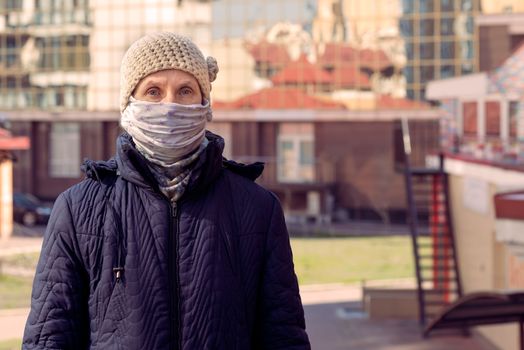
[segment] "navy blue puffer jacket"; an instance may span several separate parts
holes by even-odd
[[[209,144],[206,153],[206,164],[197,180],[189,185],[185,195],[174,209],[158,189],[144,159],[136,150],[129,136],[125,134],[118,137],[116,158],[107,162],[87,162],[88,178],[60,195],[56,202],[47,228],[34,282],[31,309],[24,333],[23,349],[310,349],[309,345],[288,236],[280,204],[275,197],[252,181],[262,171],[222,160],[223,139],[208,133]]]

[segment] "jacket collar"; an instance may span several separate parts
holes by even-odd
[[[122,133],[117,139],[116,146],[116,153],[115,157],[107,161],[98,161],[86,160],[82,166],[82,170],[85,172],[87,177],[104,182],[107,174],[118,174],[128,181],[140,187],[147,188],[160,193],[158,186],[147,164],[147,161],[140,152],[137,151],[130,135],[126,133]],[[206,130],[206,137],[209,143],[201,157],[205,157],[203,167],[200,175],[189,183],[186,192],[188,196],[196,195],[205,191],[220,175],[223,169],[227,169],[237,174],[247,178],[253,181],[260,176],[264,168],[263,163],[258,162],[246,165],[223,158],[224,140],[219,136]]]
[[[126,133],[122,133],[117,139],[117,152],[115,157],[120,175],[126,180],[138,186],[151,189],[158,191],[158,186],[144,156],[137,150],[130,135]],[[200,157],[205,157],[204,163],[200,175],[195,179],[191,180],[186,191],[188,195],[200,192],[204,190],[219,176],[222,169],[222,154],[224,147],[224,142],[221,137],[210,132],[206,132],[206,137],[209,142],[204,152]]]

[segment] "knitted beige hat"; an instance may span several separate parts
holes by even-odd
[[[178,69],[191,74],[195,77],[199,84],[203,97],[209,101],[211,84],[215,79],[218,72],[218,66],[216,61],[212,56],[205,59],[199,48],[187,37],[177,34],[169,32],[161,32],[144,36],[133,43],[129,48],[125,54],[122,61],[120,75],[120,104],[121,113],[125,109],[136,86],[143,78],[152,73],[163,70],[170,69]]]

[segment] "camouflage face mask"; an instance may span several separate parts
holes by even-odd
[[[204,142],[206,122],[211,120],[212,114],[208,100],[203,104],[184,105],[175,103],[160,103],[140,101],[131,97],[129,104],[122,113],[121,124],[124,130],[130,134],[137,148],[149,161],[162,166],[168,166],[184,158],[196,150]]]

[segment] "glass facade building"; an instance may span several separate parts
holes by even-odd
[[[405,90],[409,99],[425,100],[426,83],[433,80],[448,78],[477,72],[478,68],[477,47],[478,41],[474,21],[475,16],[480,13],[481,0],[402,0],[402,15],[400,21],[401,32],[405,42],[405,46],[407,62],[404,71],[407,85]]]

